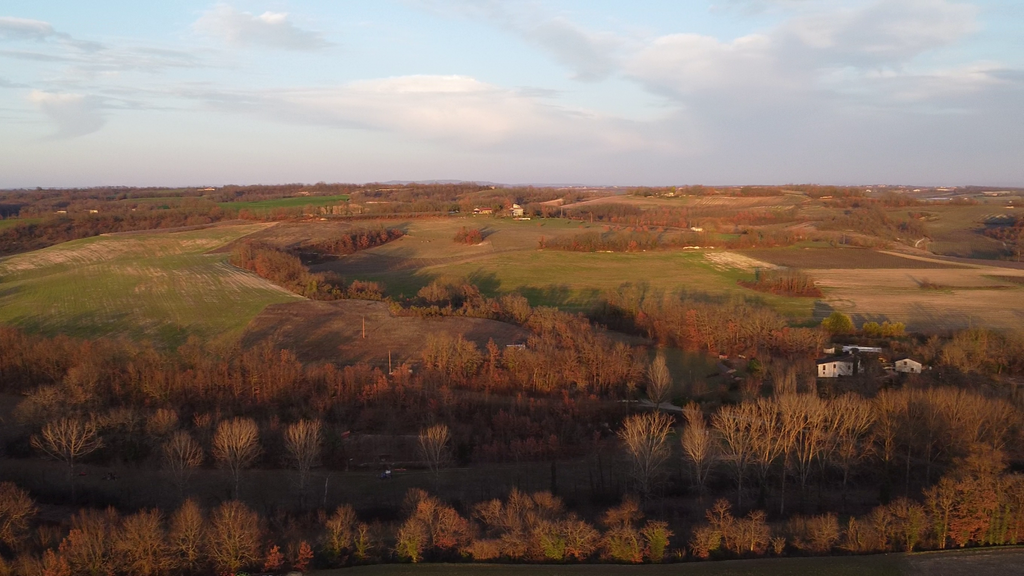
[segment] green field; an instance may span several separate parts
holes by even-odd
[[[259,201],[239,202],[222,202],[217,204],[223,208],[240,210],[244,209],[252,211],[267,210],[282,208],[299,208],[307,206],[324,206],[341,202],[347,202],[349,199],[349,195],[336,195],[334,196],[302,196]]]
[[[813,299],[783,297],[751,291],[738,285],[736,280],[753,278],[752,272],[713,266],[705,256],[706,251],[671,250],[629,253],[574,252],[537,248],[540,239],[603,230],[604,226],[554,219],[527,221],[486,218],[463,218],[413,221],[406,223],[408,235],[402,239],[320,267],[351,279],[382,281],[390,293],[399,296],[414,296],[419,289],[438,277],[469,278],[488,297],[516,291],[527,297],[533,305],[557,306],[563,309],[585,311],[597,304],[607,292],[627,283],[647,283],[651,288],[665,291],[742,298],[764,302],[799,323],[812,317]],[[452,237],[461,226],[485,229],[485,240],[479,246],[468,246],[454,243]]]
[[[170,346],[180,344],[192,334],[216,340],[237,338],[249,321],[269,304],[289,301],[297,298],[261,279],[232,267],[226,262],[228,255],[207,253],[240,237],[258,230],[264,225],[222,226],[177,233],[155,232],[102,236],[74,241],[0,260],[0,322],[48,335],[60,333],[83,337],[122,335],[133,338],[151,338]]]
[[[0,230],[14,227],[20,224],[30,224],[39,222],[43,219],[39,218],[27,218],[23,219],[15,218],[8,219],[0,219]]]
[[[693,562],[674,564],[631,566],[627,565],[528,565],[460,564],[380,565],[313,572],[318,576],[442,576],[659,576],[680,575],[711,576],[985,576],[1024,574],[1024,552],[1018,546],[906,554],[788,558]]]

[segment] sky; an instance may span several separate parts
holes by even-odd
[[[171,186],[456,179],[519,184],[651,185],[796,183],[1024,186],[1024,0],[276,0],[258,1],[5,0],[0,5],[0,188],[118,185]]]

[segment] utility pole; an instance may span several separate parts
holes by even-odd
[[[362,319],[362,338],[365,339],[365,316],[363,316]]]
[[[388,351],[389,371],[389,375],[393,373],[392,364],[392,355],[390,350]]]

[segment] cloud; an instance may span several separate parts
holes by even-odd
[[[676,34],[659,37],[634,54],[625,65],[626,74],[659,93],[680,97],[709,91],[730,92],[724,96],[751,101],[773,97],[773,93],[816,92],[843,88],[836,80],[846,80],[851,86],[884,70],[898,74],[917,56],[952,44],[976,29],[974,7],[943,0],[884,0],[854,9],[842,8],[806,13],[786,21],[772,30],[724,42],[708,35]]]
[[[194,30],[207,35],[220,38],[232,45],[247,47],[252,46],[301,51],[313,51],[325,48],[331,45],[319,32],[301,29],[290,21],[287,13],[266,12],[257,16],[247,12],[242,12],[224,4],[220,4],[205,12],[193,25]]]
[[[624,40],[614,33],[592,31],[580,26],[563,16],[550,14],[531,4],[519,5],[498,0],[412,0],[412,4],[431,11],[451,15],[456,15],[489,22],[523,39],[544,51],[555,61],[573,71],[572,78],[581,81],[600,81],[613,74],[618,67],[617,54],[623,47]]]
[[[413,75],[360,81],[332,87],[249,92],[197,91],[188,95],[220,110],[236,112],[242,111],[287,122],[386,132],[408,139],[441,142],[462,149],[514,150],[529,155],[564,152],[566,148],[620,150],[640,148],[655,149],[669,144],[657,123],[643,124],[600,115],[583,110],[560,107],[533,95],[489,84],[467,76]]]
[[[29,100],[34,104],[57,125],[57,131],[50,137],[55,138],[71,138],[85,135],[99,130],[105,123],[105,119],[101,112],[102,102],[98,98],[79,94],[61,93],[53,93],[35,90],[29,94]]]
[[[0,41],[18,41],[29,40],[42,41],[57,34],[54,29],[49,23],[41,21],[11,17],[0,17]]]

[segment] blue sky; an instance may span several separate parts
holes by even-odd
[[[458,179],[521,183],[574,183],[627,185],[786,183],[786,182],[1024,185],[1024,2],[1017,0],[810,0],[611,1],[449,0],[167,2],[6,0],[0,7],[0,187],[262,183]]]

